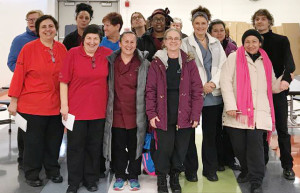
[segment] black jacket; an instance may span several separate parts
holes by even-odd
[[[145,32],[139,39],[138,37],[137,47],[139,50],[144,51],[148,51],[149,53],[147,58],[150,63],[153,59],[153,57],[157,50],[155,46],[154,41],[152,37],[153,29],[151,28]]]
[[[72,32],[65,37],[63,43],[68,51],[69,50],[71,49],[71,48],[79,46],[78,43],[78,30],[74,30],[76,31]]]
[[[264,37],[263,46],[262,46],[268,55],[271,61],[273,66],[274,72],[277,78],[284,74],[282,80],[284,80],[290,83],[292,80],[290,74],[294,72],[295,70],[295,65],[291,51],[289,42],[288,37],[273,33],[271,29],[270,31],[261,35]]]

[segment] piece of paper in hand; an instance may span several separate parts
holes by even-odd
[[[75,122],[75,116],[71,114],[68,114],[68,116],[67,121],[63,120],[63,119],[62,117],[62,122],[65,127],[71,131],[73,130],[74,120]]]
[[[22,117],[18,112],[15,117],[15,124],[25,132],[26,132],[27,128],[27,120]]]

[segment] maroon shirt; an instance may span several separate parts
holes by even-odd
[[[137,127],[136,122],[136,97],[137,81],[138,69],[140,65],[139,59],[135,55],[131,60],[126,66],[121,58],[120,54],[116,59],[114,66],[114,87],[115,91],[114,102],[113,123],[113,127],[132,129]]]

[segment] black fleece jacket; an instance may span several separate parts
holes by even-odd
[[[262,46],[268,55],[272,63],[275,74],[277,78],[284,74],[282,80],[284,80],[290,83],[292,80],[290,74],[294,72],[295,70],[295,65],[291,51],[289,42],[288,37],[273,33],[271,29],[270,31],[264,34],[260,34],[264,37],[263,46]]]
[[[137,47],[139,50],[144,51],[148,51],[149,53],[148,57],[147,58],[150,63],[153,59],[153,57],[157,50],[155,46],[155,44],[152,36],[153,30],[154,29],[150,28],[139,38],[138,37]]]

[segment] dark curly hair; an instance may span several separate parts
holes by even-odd
[[[222,24],[225,30],[226,26],[225,24],[222,20],[218,19],[214,19],[216,20],[211,21],[211,23],[210,23],[208,28],[208,32],[211,33],[212,31],[213,26],[217,24]]]
[[[254,13],[254,14],[251,19],[253,27],[254,25],[255,27],[255,18],[258,16],[266,16],[269,21],[271,27],[272,26],[274,25],[274,19],[271,13],[266,9],[260,9],[258,10]]]
[[[208,18],[208,21],[212,20],[211,19],[211,14],[209,10],[207,8],[203,7],[201,5],[197,8],[192,10],[191,13],[192,18],[194,14],[198,12],[202,12],[206,14]]]
[[[53,22],[57,32],[59,25],[58,27],[58,23],[57,21],[53,16],[49,15],[44,15],[40,17],[36,20],[35,25],[36,32],[38,37],[40,37],[39,32],[39,30],[41,22],[42,22],[47,19],[53,20],[51,21]]]
[[[101,35],[100,31],[101,31],[99,26],[95,24],[90,24],[92,25],[88,25],[85,29],[82,36],[82,42],[84,42],[86,35],[92,33],[90,34],[95,34],[99,35],[100,40],[101,39]]]
[[[76,12],[76,19],[78,15],[81,11],[86,11],[88,12],[90,16],[90,21],[93,17],[93,11],[92,6],[84,3],[79,3],[81,4],[77,4],[76,7],[75,14]]]

